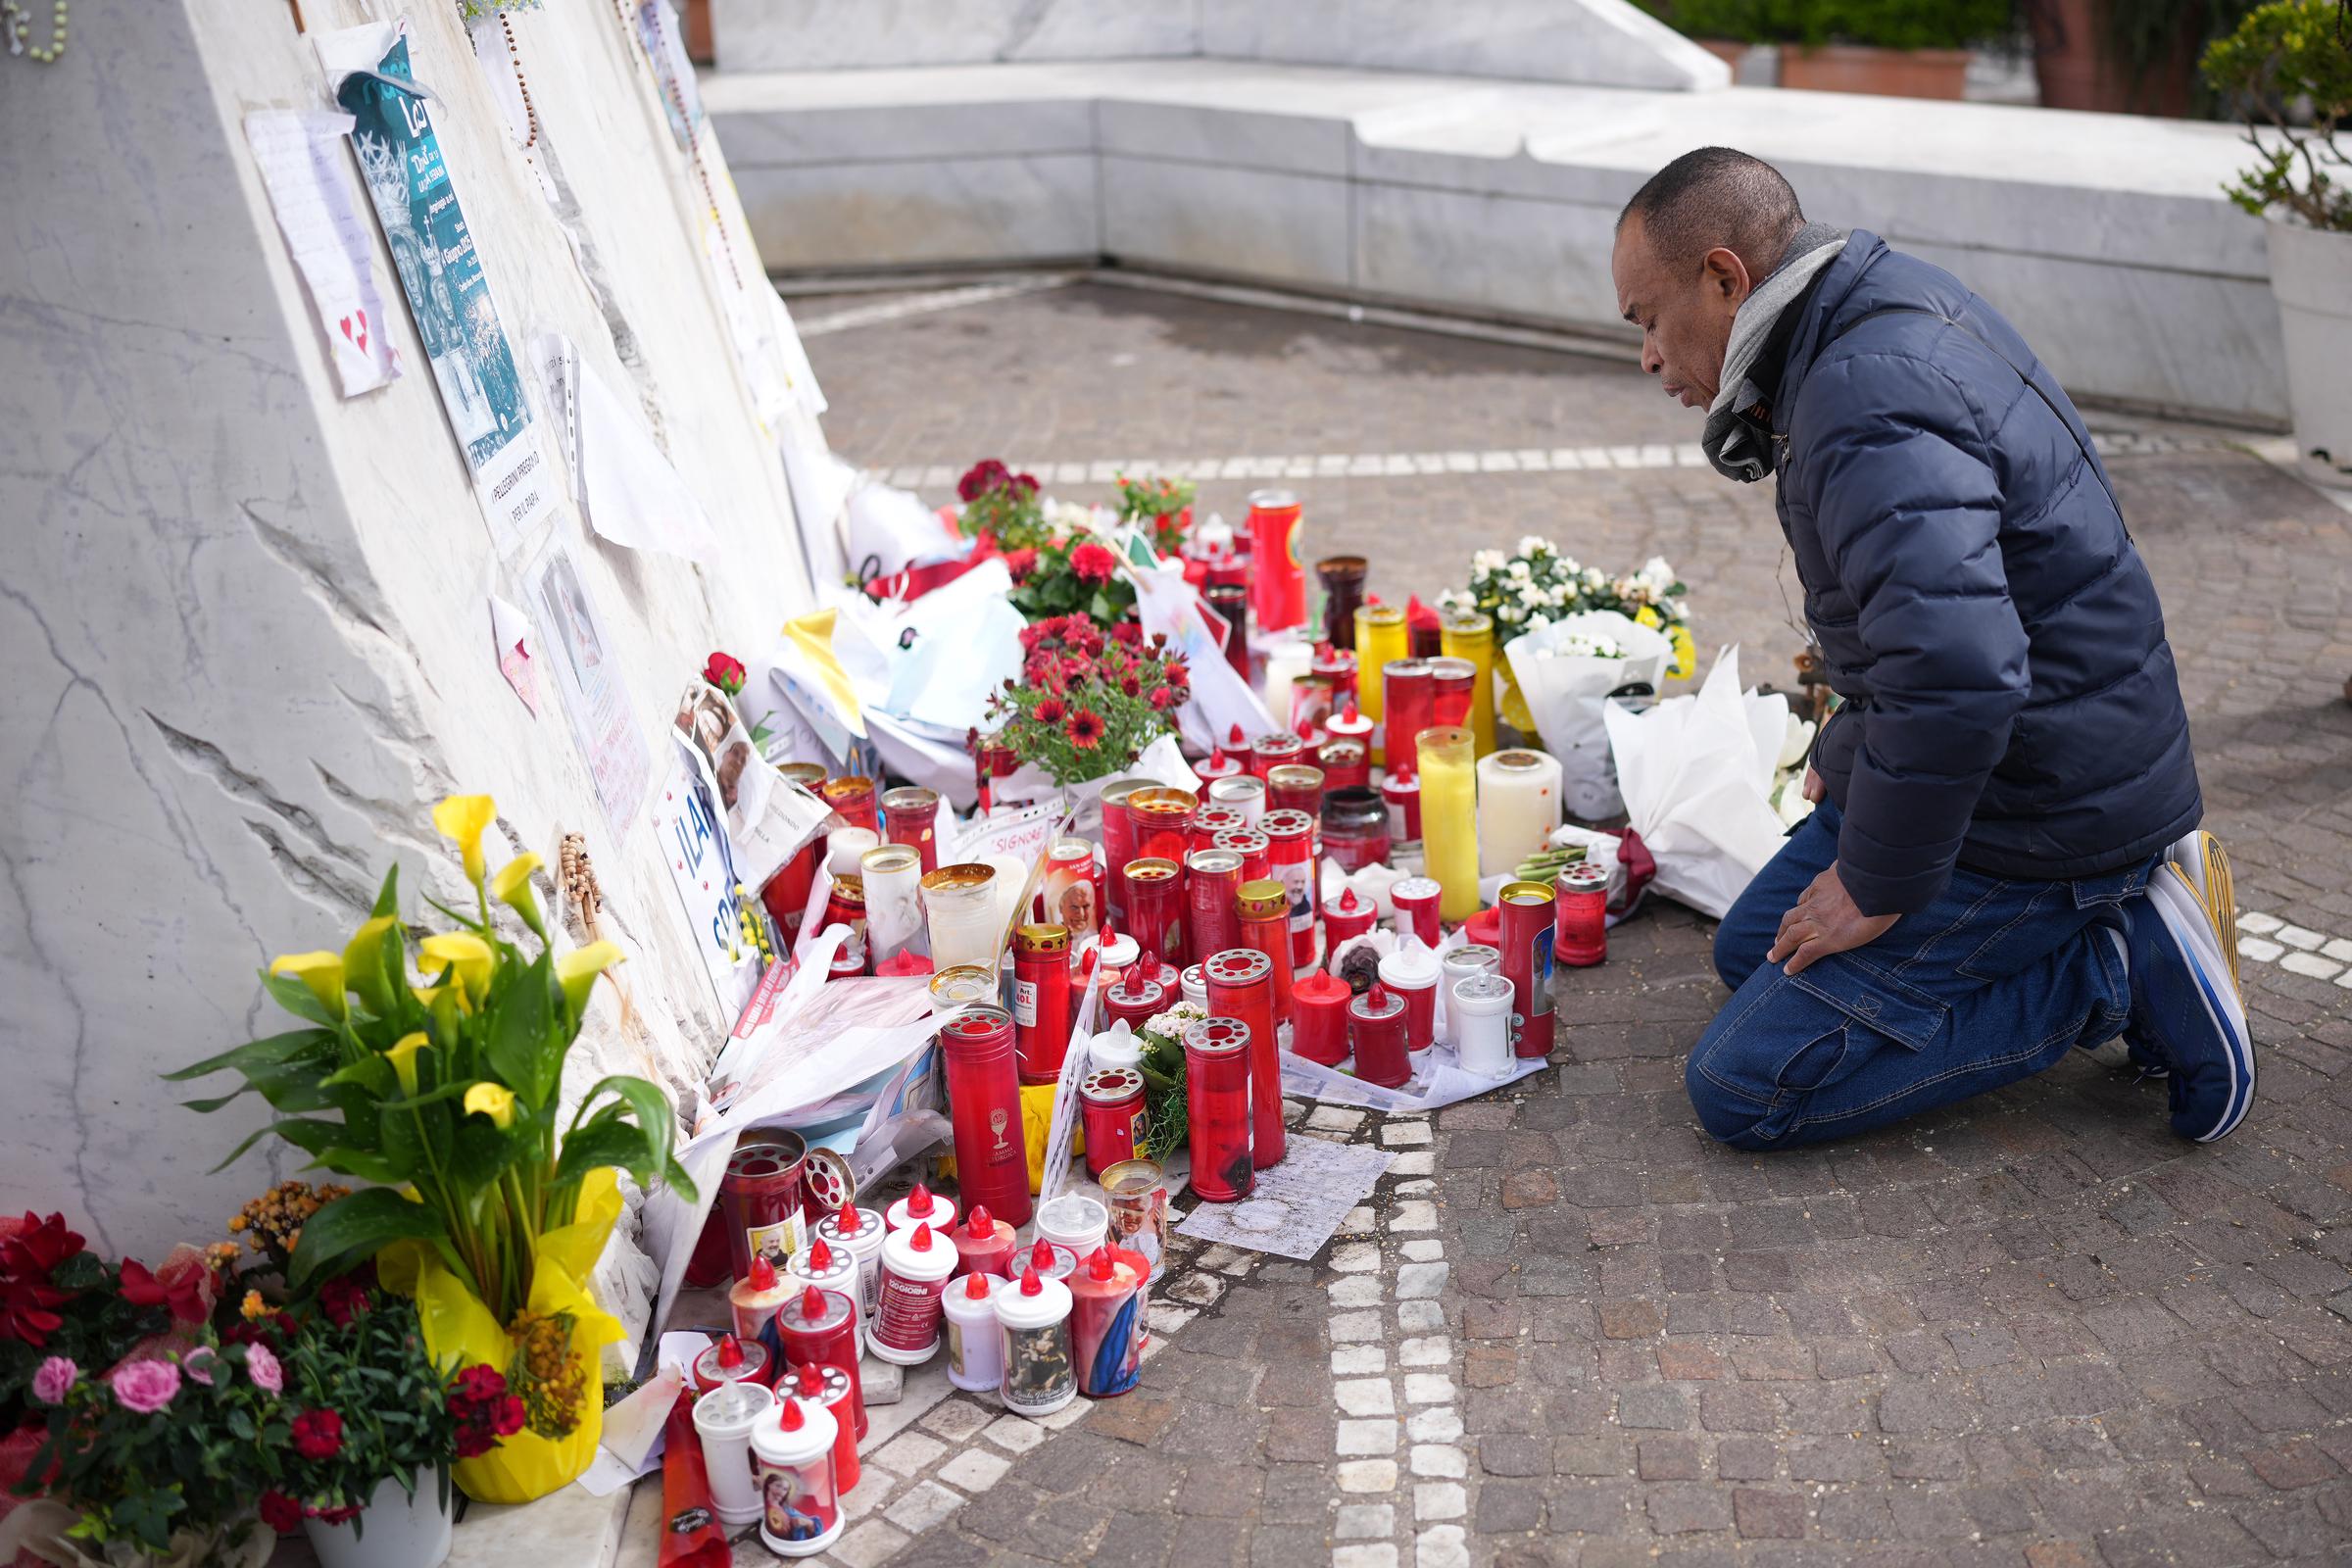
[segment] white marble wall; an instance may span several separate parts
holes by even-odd
[[[1424,0],[711,0],[717,65],[726,72],[798,72],[1015,62],[1102,60],[1204,56],[1229,60],[1452,72],[1466,74],[1680,90],[1706,90],[1730,83],[1728,67],[1625,0],[1483,0],[1474,6]]]
[[[344,402],[247,152],[240,120],[250,108],[321,105],[318,69],[288,6],[248,0],[76,0],[70,50],[54,67],[0,58],[0,181],[10,209],[0,280],[0,509],[11,546],[0,563],[0,768],[12,805],[0,823],[0,1020],[12,1089],[0,1103],[0,1193],[11,1207],[61,1208],[102,1248],[155,1258],[175,1240],[212,1241],[237,1202],[301,1160],[268,1142],[220,1175],[207,1172],[260,1119],[258,1106],[198,1117],[156,1073],[277,1027],[253,976],[274,954],[341,944],[388,864],[399,859],[412,914],[456,875],[428,808],[453,788],[493,792],[503,813],[493,854],[552,850],[563,829],[587,833],[647,1030],[632,1040],[601,1018],[574,1056],[575,1074],[629,1068],[691,1084],[724,1033],[648,827],[612,831],[551,688],[534,722],[493,665],[483,604],[493,583],[518,602],[517,562],[497,560],[406,313],[390,325],[410,373],[389,387]],[[582,227],[641,359],[633,376],[567,243],[501,122],[450,5],[412,8],[413,52],[509,334],[561,329],[615,387],[633,387],[658,410],[672,459],[725,536],[726,556],[709,568],[586,541],[574,514],[558,519],[616,643],[640,730],[654,747],[677,691],[713,645],[749,649],[807,599],[786,482],[733,366],[695,229],[702,195],[611,7],[552,7],[514,21],[535,105],[583,209]],[[371,0],[305,0],[309,26],[330,28],[392,14]],[[643,1266],[625,1246],[608,1261],[608,1286]],[[744,266],[760,265],[729,202]]]

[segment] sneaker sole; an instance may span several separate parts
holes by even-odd
[[[2241,970],[2232,875],[2228,857],[2216,835],[2199,829],[2173,846],[2160,872],[2167,869],[2186,884],[2200,901],[2212,924],[2233,985],[2242,997],[2243,983]]]
[[[2167,938],[2176,947],[2194,985],[2193,994],[2159,999],[2172,1010],[2192,1017],[2202,1016],[2224,1044],[2233,1081],[2221,1115],[2208,1130],[2186,1134],[2198,1142],[2215,1142],[2238,1127],[2255,1098],[2256,1072],[2250,1037],[2233,978],[2223,982],[2230,972],[2220,944],[2223,926],[2184,872],[2173,878],[2160,877],[2148,888],[2148,906],[2158,915]]]

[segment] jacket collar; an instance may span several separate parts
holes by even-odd
[[[1850,233],[1844,250],[1821,274],[1807,298],[1783,318],[1790,332],[1784,354],[1777,360],[1777,384],[1771,397],[1770,414],[1774,433],[1784,435],[1806,374],[1834,333],[1832,327],[1847,299],[1871,266],[1889,251],[1884,240],[1873,232],[1857,228]]]

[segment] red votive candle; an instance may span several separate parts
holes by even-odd
[[[1191,818],[1200,803],[1191,791],[1154,786],[1137,790],[1127,798],[1127,809],[1134,825],[1136,858],[1164,859],[1178,864],[1189,847],[1188,837]]]
[[[1296,1018],[1293,1051],[1302,1058],[1335,1067],[1344,1062],[1348,1054],[1347,1006],[1353,993],[1348,983],[1328,973],[1319,971],[1298,979],[1293,990]]]
[[[1215,848],[1238,855],[1242,862],[1242,878],[1245,882],[1262,879],[1270,875],[1270,842],[1266,834],[1254,828],[1231,829],[1219,835]]]
[[[1236,949],[1210,955],[1202,961],[1210,1018],[1234,1018],[1250,1027],[1252,1088],[1253,1165],[1261,1170],[1281,1161],[1286,1146],[1280,1077],[1279,1046],[1275,1029],[1271,958],[1253,950]]]
[[[1417,771],[1417,738],[1421,731],[1434,725],[1435,681],[1429,661],[1421,659],[1392,661],[1384,667],[1385,763],[1390,780],[1412,779]]]
[[[1196,850],[1188,858],[1185,883],[1188,919],[1187,950],[1201,958],[1241,945],[1237,896],[1243,879],[1243,857],[1233,851],[1214,849]]]
[[[1433,726],[1468,727],[1475,693],[1477,666],[1471,661],[1449,657],[1441,657],[1428,660],[1433,685]]]
[[[1176,858],[1149,856],[1130,861],[1125,868],[1126,931],[1137,940],[1144,959],[1155,958],[1181,966],[1184,943],[1181,872]],[[1177,855],[1183,855],[1180,835]]]
[[[1365,1082],[1382,1087],[1401,1087],[1410,1077],[1404,1002],[1376,982],[1368,992],[1349,1003],[1349,1029],[1353,1050],[1355,1075]]]

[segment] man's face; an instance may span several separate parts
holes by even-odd
[[[1611,259],[1620,313],[1642,330],[1642,367],[1646,372],[1660,377],[1664,391],[1688,407],[1705,409],[1717,394],[1734,317],[1752,287],[1746,269],[1735,252],[1719,246],[1694,263],[1672,264],[1660,258],[1648,241],[1642,218],[1630,217],[1618,232]]]

